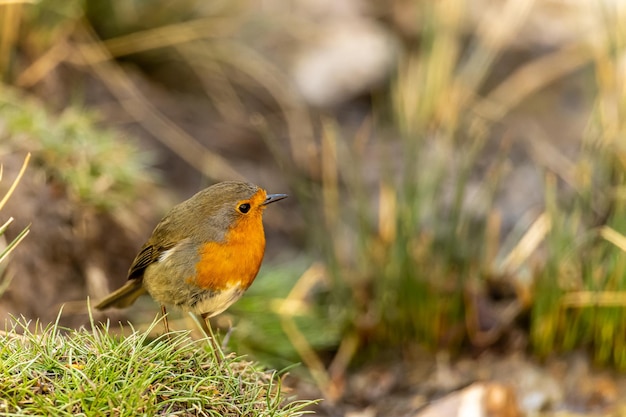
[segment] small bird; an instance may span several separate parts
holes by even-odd
[[[124,308],[133,304],[138,297],[146,292],[161,305],[166,333],[170,333],[166,317],[166,305],[172,305],[185,311],[199,315],[205,320],[222,312],[239,299],[252,283],[260,269],[265,249],[265,238],[262,215],[267,205],[286,198],[287,194],[267,194],[265,190],[255,185],[242,182],[228,181],[215,184],[199,192],[187,200],[175,206],[158,224],[135,258],[129,270],[127,283],[98,303],[95,308],[101,311],[113,307]]]

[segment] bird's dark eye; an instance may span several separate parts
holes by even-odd
[[[246,203],[242,203],[244,204],[239,205],[238,209],[241,213],[245,214],[246,213],[250,210],[251,207],[250,204]]]

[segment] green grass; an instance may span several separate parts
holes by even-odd
[[[214,351],[206,340],[191,340],[187,331],[172,332],[170,341],[165,335],[151,340],[148,335],[153,326],[161,325],[156,320],[146,332],[133,331],[128,337],[110,335],[108,326],[94,326],[90,329],[70,330],[51,324],[45,328],[19,320],[12,320],[2,338],[0,350],[0,415],[110,416],[163,415],[198,416],[295,416],[306,414],[304,410],[311,402],[291,401],[281,392],[281,376],[275,371],[264,370],[243,358],[232,354],[219,361],[215,358],[224,353]]]

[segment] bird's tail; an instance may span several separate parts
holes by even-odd
[[[146,292],[143,287],[141,279],[130,279],[126,284],[106,297],[94,307],[98,310],[103,310],[114,307],[119,308],[124,308],[133,304],[138,297]]]

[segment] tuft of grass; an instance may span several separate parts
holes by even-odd
[[[308,401],[294,401],[283,394],[280,373],[265,370],[241,357],[229,355],[220,361],[216,360],[217,353],[206,340],[193,341],[187,331],[177,332],[151,340],[149,336],[150,330],[159,323],[155,321],[146,332],[133,331],[128,337],[111,336],[108,325],[101,327],[93,325],[91,329],[70,330],[61,328],[56,322],[44,328],[35,324],[33,331],[29,322],[15,319],[7,323],[0,352],[0,413],[14,415],[109,415],[124,416],[147,415],[218,416],[297,416],[306,414],[305,408],[313,403]]]

